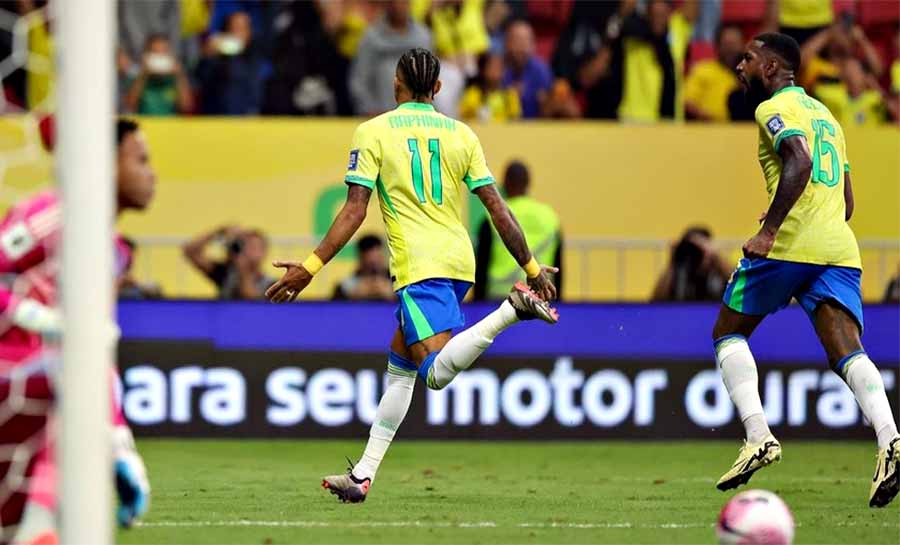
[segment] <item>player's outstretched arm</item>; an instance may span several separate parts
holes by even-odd
[[[556,289],[548,274],[558,272],[558,268],[538,265],[529,249],[520,225],[493,184],[488,184],[473,190],[489,213],[492,222],[507,249],[520,266],[526,270],[529,287],[545,300],[549,301],[557,297]]]
[[[324,238],[312,254],[304,262],[274,261],[273,266],[285,269],[283,277],[266,291],[266,296],[270,301],[277,303],[294,301],[300,293],[310,282],[315,274],[343,248],[359,228],[366,217],[367,206],[371,195],[371,190],[361,185],[351,184],[348,190],[347,200],[335,219]]]
[[[781,176],[772,202],[766,214],[760,231],[744,245],[743,250],[744,255],[749,258],[760,257],[766,257],[773,247],[776,235],[788,214],[803,192],[809,180],[812,167],[812,161],[807,143],[803,136],[789,136],[782,141],[779,150],[783,165]]]

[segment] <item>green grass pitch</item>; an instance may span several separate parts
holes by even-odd
[[[142,440],[139,446],[146,460],[153,487],[152,509],[141,526],[117,534],[118,543],[237,543],[260,544],[305,543],[468,543],[494,545],[504,543],[714,543],[714,523],[721,507],[732,494],[716,491],[713,483],[737,455],[738,442],[423,442],[399,440],[393,445],[365,504],[343,505],[320,487],[320,476],[345,470],[344,456],[358,456],[363,441],[274,441]],[[785,442],[783,462],[757,473],[750,485],[778,492],[793,510],[798,524],[795,543],[900,543],[900,500],[882,510],[869,509],[867,499],[875,452],[873,442]]]

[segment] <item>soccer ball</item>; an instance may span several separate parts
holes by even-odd
[[[738,494],[728,501],[720,513],[716,527],[719,543],[723,545],[791,545],[794,535],[794,523],[793,516],[785,503],[774,493],[763,490],[749,490]]]

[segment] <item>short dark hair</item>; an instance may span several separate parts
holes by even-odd
[[[140,127],[136,121],[126,118],[118,118],[116,125],[116,141],[117,145],[121,145],[127,135],[138,131]]]
[[[762,43],[764,48],[772,50],[784,63],[786,69],[796,72],[800,69],[801,57],[800,46],[794,38],[788,35],[779,33],[764,33],[756,36],[754,40]]]
[[[519,160],[512,160],[507,167],[504,174],[504,186],[511,188],[517,191],[524,191],[528,186],[530,182],[530,173],[528,168],[525,163]]]
[[[371,234],[362,236],[357,242],[357,250],[359,254],[364,253],[372,249],[381,247],[383,246],[383,242],[380,237]]]
[[[397,68],[402,80],[412,93],[414,98],[421,98],[425,97],[434,98],[434,89],[440,73],[440,60],[430,51],[423,48],[413,48],[404,53],[398,61]]]

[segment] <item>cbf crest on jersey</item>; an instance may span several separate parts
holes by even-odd
[[[766,125],[770,133],[774,136],[785,127],[784,123],[780,116],[781,115],[775,115],[767,121]]]
[[[359,149],[354,149],[350,151],[348,170],[355,171],[357,168],[358,163]]]

